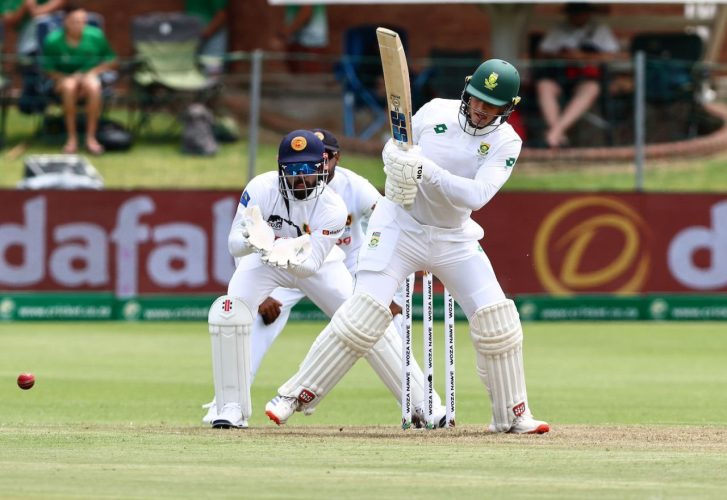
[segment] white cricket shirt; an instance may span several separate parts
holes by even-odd
[[[340,195],[348,210],[348,214],[345,227],[342,234],[337,241],[338,246],[345,252],[346,256],[344,260],[346,266],[353,276],[355,273],[358,254],[364,239],[365,233],[363,222],[369,218],[375,205],[381,196],[380,194],[368,180],[354,172],[336,165],[334,177],[328,182],[328,187]]]
[[[463,131],[458,121],[460,100],[434,99],[422,107],[413,118],[413,141],[421,147],[424,155],[436,163],[442,169],[435,174],[430,182],[422,181],[410,212],[411,216],[421,224],[444,228],[458,228],[468,223],[471,212],[484,206],[497,192],[508,179],[520,154],[523,141],[508,123],[504,123],[485,136],[473,136]]]
[[[343,259],[343,253],[339,251],[333,252],[337,239],[343,234],[348,212],[345,204],[339,195],[327,187],[317,198],[306,200],[291,199],[286,203],[278,188],[278,172],[272,171],[257,176],[250,181],[242,194],[232,226],[229,241],[230,252],[237,258],[247,253],[246,242],[239,231],[239,224],[243,217],[242,213],[245,207],[256,205],[260,207],[263,219],[267,221],[277,238],[293,238],[309,233],[312,251],[310,257],[306,260],[308,268],[317,270],[330,254],[330,259]]]

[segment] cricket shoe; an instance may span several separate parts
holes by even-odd
[[[212,427],[215,428],[227,429],[232,428],[248,428],[248,422],[243,417],[239,403],[227,403],[217,415],[217,416],[212,422]]]
[[[531,416],[527,416],[523,415],[523,416],[515,418],[511,427],[505,432],[516,434],[543,434],[549,432],[550,428],[547,422],[536,420]],[[489,432],[498,432],[494,424],[489,424]]]
[[[212,401],[202,406],[203,409],[207,409],[207,412],[201,421],[206,424],[210,424],[216,419],[218,414],[215,400],[213,399]]]
[[[265,409],[266,415],[274,422],[278,425],[282,425],[286,423],[289,418],[298,410],[299,406],[298,399],[294,397],[282,396],[278,395],[266,404]]]
[[[416,428],[422,428],[426,427],[426,412],[424,411],[424,407],[414,406],[412,413],[412,426]],[[433,418],[434,426],[433,428],[442,428],[446,427],[446,407],[442,405],[434,408]]]

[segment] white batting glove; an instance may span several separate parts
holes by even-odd
[[[273,230],[266,221],[263,220],[259,206],[255,205],[254,206],[246,207],[243,212],[243,218],[241,226],[242,234],[247,240],[250,246],[254,248],[258,253],[267,254],[272,250],[275,238]]]
[[[399,149],[391,140],[386,145],[382,153],[384,164],[384,170],[388,178],[395,180],[401,184],[415,185],[419,183],[423,180],[429,181],[434,174],[440,167],[423,155],[419,146],[415,146],[408,150]]]
[[[411,207],[418,191],[417,185],[403,184],[388,176],[385,183],[385,197],[394,203],[402,206],[407,209]]]
[[[290,266],[297,266],[307,258],[311,252],[310,236],[307,233],[297,238],[281,238],[275,241],[269,253],[265,254],[260,258],[270,266],[286,269]]]

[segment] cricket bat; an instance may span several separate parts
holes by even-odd
[[[405,52],[399,35],[395,32],[379,26],[376,31],[380,53],[387,97],[390,124],[392,137],[399,147],[406,150],[412,147],[412,109],[409,73]]]

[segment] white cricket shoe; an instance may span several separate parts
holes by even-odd
[[[426,413],[423,406],[414,406],[412,413],[412,425],[416,428],[422,428],[426,426]],[[433,418],[434,428],[442,428],[446,427],[446,407],[442,405],[434,408]]]
[[[215,400],[213,399],[212,401],[202,406],[203,409],[207,409],[207,412],[201,421],[206,424],[210,424],[216,419],[218,414]]]
[[[531,416],[522,415],[524,416],[515,418],[511,427],[505,432],[516,434],[543,434],[549,432],[550,428],[547,422],[536,420]],[[499,432],[494,424],[489,424],[489,432]]]
[[[217,415],[217,416],[211,423],[213,428],[220,428],[224,429],[235,428],[248,428],[248,422],[243,418],[240,405],[237,403],[227,403]]]
[[[286,423],[289,418],[299,409],[299,403],[297,398],[278,395],[266,404],[265,409],[266,415],[274,422],[278,425],[282,425]]]

